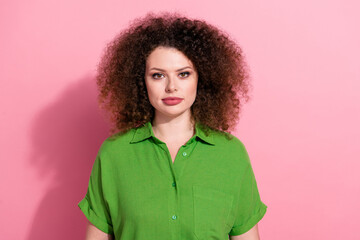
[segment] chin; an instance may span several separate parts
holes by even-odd
[[[180,116],[184,114],[186,114],[186,110],[179,110],[175,111],[175,110],[173,111],[160,111],[159,113],[163,116],[169,117],[171,118],[175,118]]]

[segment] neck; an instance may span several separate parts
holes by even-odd
[[[195,124],[192,120],[190,114],[184,114],[175,118],[162,118],[158,115],[155,115],[154,119],[152,123],[153,130],[155,137],[163,141],[174,141],[185,138],[190,138],[194,135],[195,131]]]

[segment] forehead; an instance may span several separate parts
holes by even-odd
[[[192,63],[183,52],[180,51],[175,48],[167,47],[156,47],[150,54],[147,58],[146,63],[147,67],[155,67],[172,69],[175,68],[179,68],[187,66],[193,67]]]

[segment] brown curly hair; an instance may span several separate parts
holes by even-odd
[[[112,132],[123,133],[132,128],[137,127],[153,119],[155,111],[149,101],[145,81],[146,59],[157,46],[172,47],[184,53],[194,65],[198,74],[198,82],[196,99],[191,108],[192,117],[194,121],[202,124],[206,133],[211,129],[222,132],[228,132],[235,127],[238,120],[241,106],[250,99],[248,94],[250,87],[248,69],[242,50],[224,31],[202,20],[188,18],[178,13],[162,12],[157,15],[150,11],[145,17],[133,19],[128,28],[120,32],[106,47],[104,54],[98,66],[97,83],[99,90],[99,99],[100,105],[110,112],[110,117],[114,124]]]

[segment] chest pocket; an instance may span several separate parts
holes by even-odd
[[[232,208],[234,197],[230,195],[215,189],[203,187],[201,186],[193,185],[193,190],[194,212],[193,216],[194,218],[194,231],[195,235],[199,240],[208,239],[228,239],[228,233],[231,228],[229,221],[230,212]]]

